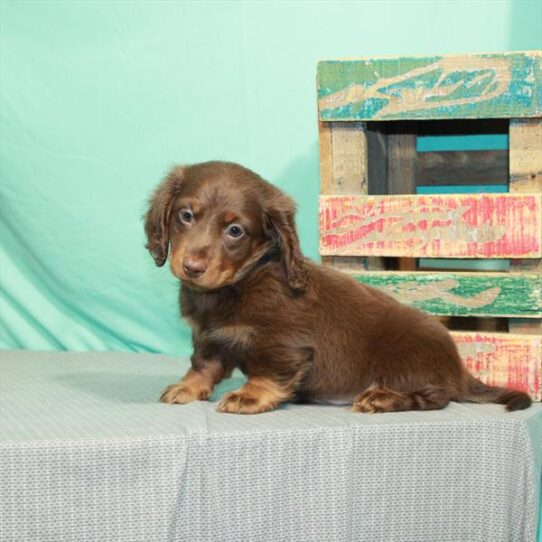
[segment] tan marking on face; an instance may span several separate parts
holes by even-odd
[[[165,389],[160,398],[161,402],[172,404],[185,404],[197,400],[207,400],[211,394],[215,385],[224,377],[224,370],[222,364],[217,361],[210,361],[202,368],[197,371],[191,368],[186,374],[180,382],[169,386]]]
[[[227,211],[224,216],[224,218],[225,222],[229,223],[234,221],[238,219],[239,218],[237,214],[233,211]]]
[[[188,204],[188,207],[190,207],[194,213],[196,215],[201,212],[202,206],[201,201],[195,198],[192,198]]]
[[[217,408],[218,411],[227,413],[248,414],[256,414],[272,410],[278,407],[280,403],[286,401],[292,397],[294,392],[292,387],[282,385],[266,377],[254,377],[249,379],[247,383],[237,391],[231,392],[223,396]]]
[[[233,263],[225,259],[211,262],[206,272],[206,276],[202,276],[199,284],[212,288],[220,287],[231,283],[231,279],[235,276],[236,269]]]
[[[205,289],[216,289],[233,284],[244,276],[243,271],[249,268],[260,259],[269,247],[258,240],[252,241],[251,246],[247,248],[247,255],[239,261],[231,261],[222,251],[222,240],[220,236],[212,240],[207,261],[207,269],[200,277],[194,278],[187,277],[183,269],[183,261],[186,255],[190,250],[190,234],[185,235],[180,231],[171,235],[170,242],[169,264],[172,274],[184,282],[195,287]],[[202,208],[201,203],[195,199],[181,201],[181,207],[191,204],[195,214]],[[238,219],[238,214],[233,211],[227,211],[225,216],[229,219]]]

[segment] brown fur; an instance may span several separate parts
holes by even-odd
[[[166,389],[161,400],[170,404],[208,398],[216,384],[238,366],[250,379],[241,389],[222,398],[218,408],[222,412],[255,413],[273,409],[286,400],[345,402],[353,404],[353,410],[363,412],[381,412],[443,408],[450,401],[494,402],[504,404],[508,410],[527,408],[532,402],[525,393],[483,385],[468,374],[447,329],[432,316],[401,304],[382,292],[360,284],[336,270],[319,266],[305,259],[301,252],[294,222],[295,206],[289,197],[248,169],[232,163],[209,162],[174,169],[152,195],[145,223],[149,250],[160,267],[169,256],[171,272],[181,280],[181,311],[192,327],[194,350],[191,369],[180,383]],[[244,234],[232,238],[240,226]]]

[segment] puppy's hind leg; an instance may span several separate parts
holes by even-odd
[[[413,392],[401,392],[390,389],[384,386],[373,385],[359,395],[354,399],[352,408],[353,412],[375,413],[415,410],[429,410],[442,409],[449,403],[452,398],[450,392],[442,388],[431,387]]]

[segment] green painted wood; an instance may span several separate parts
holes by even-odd
[[[542,274],[486,273],[443,273],[403,272],[350,272],[349,274],[359,282],[382,290],[403,302],[430,313],[438,315],[457,316],[476,316],[542,318]]]
[[[474,118],[509,118],[538,117],[542,112],[542,51],[529,52],[452,56],[433,56],[421,58],[387,58],[323,61],[318,64],[317,75],[318,97],[320,119],[324,121],[373,120],[388,120]]]

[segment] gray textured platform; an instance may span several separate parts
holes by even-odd
[[[1,448],[1,540],[6,541],[87,541],[286,541],[451,542],[504,541],[531,542],[535,535],[541,465],[542,411],[539,404],[524,412],[505,413],[500,406],[454,404],[440,412],[365,415],[352,413],[343,407],[291,405],[271,413],[254,416],[216,414],[213,404],[200,402],[184,406],[163,405],[156,402],[162,388],[178,379],[187,366],[187,361],[155,355],[108,353],[43,353],[18,351],[1,353]],[[242,383],[239,376],[221,386],[212,399]]]

